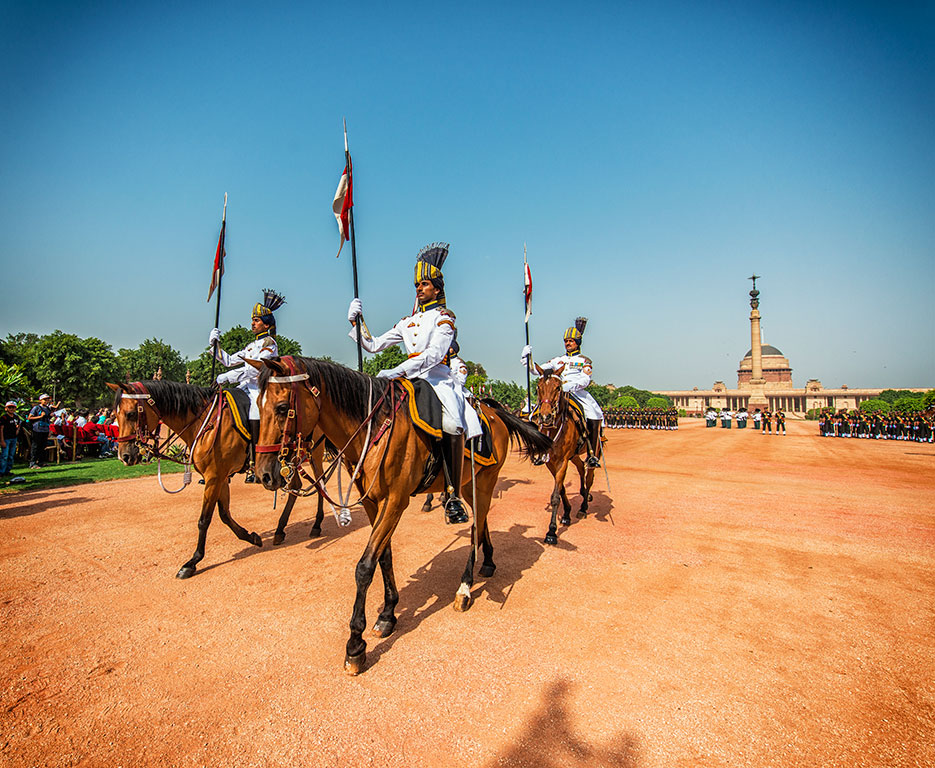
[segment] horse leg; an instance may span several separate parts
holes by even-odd
[[[286,502],[282,513],[279,519],[273,540],[274,545],[279,545],[285,540],[285,528],[288,524],[292,510],[296,501],[296,496],[288,492]],[[293,487],[291,481],[289,487]]]
[[[582,504],[577,516],[582,518],[587,516],[589,503],[592,499],[590,491],[593,484],[593,479],[595,471],[593,467],[583,467],[582,488],[581,494],[582,496]]]
[[[321,534],[321,528],[324,517],[324,499],[321,493],[317,493],[317,508],[315,520],[309,534],[309,538],[318,538]],[[324,450],[324,445],[321,445],[313,454],[311,458],[313,473],[316,478],[321,477],[323,472]],[[297,473],[294,473],[293,477],[297,489],[301,484]]]
[[[202,508],[198,523],[198,540],[194,554],[179,570],[175,576],[179,579],[186,579],[191,577],[195,574],[197,564],[203,559],[205,550],[206,536],[213,514],[215,506],[218,505],[218,478],[211,478],[210,483],[206,483],[202,503]],[[227,489],[226,478],[219,484]]]
[[[309,534],[309,538],[316,538],[321,536],[321,528],[324,517],[324,500],[320,492],[317,496],[317,508],[315,520]]]
[[[397,622],[395,614],[395,609],[399,599],[398,591],[396,586],[392,562],[391,544],[388,544],[379,559],[380,566],[384,584],[384,605],[372,630],[374,635],[381,638],[387,637],[393,633]]]
[[[469,485],[466,495],[471,494],[470,503],[473,511],[472,542],[468,559],[453,605],[455,610],[461,612],[467,610],[472,603],[471,588],[473,584],[473,574],[476,562],[477,549],[472,543],[477,540],[484,548],[484,564],[481,570],[481,575],[492,576],[495,568],[492,558],[492,545],[489,540],[489,532],[487,528],[487,518],[496,479],[495,472],[492,481],[483,475],[476,478],[477,492],[476,499]]]
[[[221,484],[221,490],[218,501],[218,511],[221,519],[239,539],[254,545],[258,547],[262,547],[262,538],[255,532],[248,532],[233,519],[230,513],[230,491],[229,484],[225,482]]]
[[[372,510],[368,510],[373,526],[366,548],[355,569],[356,595],[350,625],[350,635],[346,646],[345,671],[355,676],[363,670],[366,656],[366,643],[363,639],[363,633],[366,628],[366,595],[373,578],[377,562],[382,559],[383,552],[389,545],[392,534],[408,499],[398,501],[391,507],[391,497],[385,500],[382,511],[374,522]],[[391,556],[382,562],[392,569],[392,560]],[[395,583],[392,588],[395,592]],[[392,574],[390,579],[393,584]]]
[[[545,543],[551,545],[557,545],[557,526],[556,522],[558,506],[564,492],[564,483],[568,461],[564,460],[557,466],[553,472],[555,480],[555,485],[550,499],[551,507],[551,519],[548,531],[545,538]],[[551,462],[549,468],[552,469]]]
[[[427,512],[431,511],[433,496],[430,492],[426,497],[425,501],[421,509],[422,512]]]

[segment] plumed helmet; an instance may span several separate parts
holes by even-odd
[[[587,317],[577,317],[574,326],[567,328],[564,335],[564,340],[572,339],[580,344],[588,321]]]
[[[442,272],[442,268],[447,258],[450,246],[446,243],[437,242],[426,246],[419,252],[415,268],[414,282],[417,286],[422,280],[430,280],[437,290],[444,290],[444,280]]]
[[[263,302],[254,304],[252,312],[252,319],[258,319],[270,326],[275,324],[275,319],[272,313],[279,308],[285,301],[284,297],[280,294],[270,289],[263,289]]]

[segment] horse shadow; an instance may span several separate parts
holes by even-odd
[[[533,481],[526,479],[505,478],[501,477],[498,481],[494,489],[494,498],[501,498],[504,493],[517,484],[530,485]]]
[[[423,621],[444,609],[450,609],[466,563],[471,544],[470,529],[457,533],[447,547],[409,576],[409,581],[399,591],[396,631],[368,651],[368,668],[377,663],[382,654],[390,650],[399,638],[418,628]],[[493,576],[486,578],[478,576],[479,564],[475,570],[475,581],[471,591],[474,603],[484,597],[503,608],[513,587],[522,577],[523,573],[535,564],[546,548],[539,539],[526,535],[531,526],[514,523],[508,532],[491,531],[491,535],[497,569]]]
[[[501,767],[514,768],[638,768],[642,761],[639,738],[629,733],[620,731],[609,743],[602,745],[593,744],[576,732],[570,714],[574,706],[571,696],[572,684],[565,678],[559,677],[544,688],[538,707],[531,714],[520,731],[510,739],[510,744],[486,764],[489,768]]]

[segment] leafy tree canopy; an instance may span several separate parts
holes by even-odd
[[[638,408],[640,403],[631,395],[619,395],[614,401],[613,405],[617,408]]]
[[[119,349],[117,355],[118,366],[123,375],[131,380],[145,380],[154,378],[157,371],[161,368],[163,378],[168,380],[184,382],[187,365],[180,353],[160,339],[153,338],[145,340],[137,349]]]
[[[906,414],[920,411],[924,408],[922,405],[923,401],[922,397],[914,394],[899,397],[893,404],[893,410]]]
[[[671,401],[668,397],[656,395],[647,399],[645,407],[652,409],[666,409],[671,407]]]
[[[935,389],[931,389],[925,393],[922,397],[922,403],[923,409],[926,409],[935,406]]]
[[[117,359],[109,345],[94,337],[83,338],[57,330],[51,334],[41,337],[36,345],[35,375],[41,386],[54,391],[55,397],[65,403],[74,402],[77,406],[90,405],[106,397],[106,382],[116,380],[119,374]]]
[[[880,398],[874,398],[863,401],[859,405],[858,410],[866,414],[870,414],[875,412],[879,412],[883,414],[888,414],[890,410],[890,403]]]
[[[916,393],[914,393],[908,390],[899,390],[887,389],[882,392],[878,397],[892,405],[901,397],[917,397]]]
[[[407,360],[407,356],[398,345],[394,345],[370,357],[365,357],[363,365],[364,372],[372,376],[376,376],[380,371],[394,368]]]

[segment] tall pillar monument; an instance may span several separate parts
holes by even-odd
[[[763,376],[762,363],[762,347],[759,306],[759,292],[756,288],[756,280],[761,277],[754,274],[750,277],[753,287],[749,294],[751,310],[750,314],[752,373],[749,383],[750,395],[748,408],[752,411],[757,408],[763,410],[768,407],[768,401],[765,392],[766,381]]]

